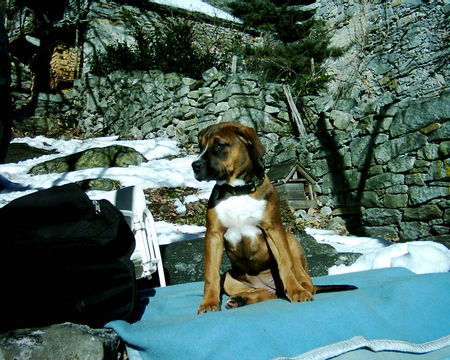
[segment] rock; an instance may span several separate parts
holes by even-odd
[[[361,172],[356,169],[350,169],[348,170],[344,170],[344,176],[346,180],[345,189],[346,190],[355,190],[359,188],[361,183]]]
[[[336,232],[341,235],[348,235],[349,233],[347,229],[346,223],[342,218],[338,217],[333,217],[327,222],[326,227],[328,230],[332,230]]]
[[[411,205],[417,205],[425,203],[430,200],[441,197],[448,197],[449,193],[449,187],[433,186],[426,187],[420,186],[411,186],[409,194],[410,198],[409,201]]]
[[[143,155],[131,148],[118,145],[111,146],[100,148],[94,148],[77,153],[64,157],[44,162],[36,165],[30,169],[29,173],[36,175],[41,174],[57,173],[66,172],[84,169],[95,168],[124,167],[132,165],[138,165],[146,160]]]
[[[386,193],[389,194],[407,194],[409,189],[407,185],[397,184],[399,185],[393,185],[386,188]]]
[[[169,285],[178,284],[195,281],[203,281],[203,239],[194,239],[196,240],[185,241],[162,246],[161,248],[164,265],[166,272],[166,278]],[[304,248],[307,256],[311,276],[318,276],[328,274],[328,268],[339,262],[348,265],[354,262],[361,254],[357,254],[337,253],[335,249],[329,245],[317,243],[313,238],[305,234],[296,233],[296,236]],[[230,261],[224,253],[221,269],[222,273],[230,269]]]
[[[313,218],[313,216],[312,216],[305,211],[306,210],[301,209],[296,211],[295,210],[294,216],[301,219],[301,220],[308,221],[312,220]]]
[[[236,121],[248,126],[254,127],[258,132],[264,132],[285,133],[289,131],[289,129],[281,124],[277,121],[269,114],[264,112],[264,111],[252,108],[231,108],[224,112],[222,116],[222,121]]]
[[[350,145],[350,150],[352,162],[353,165],[358,167],[359,166],[363,165],[367,160],[367,152],[365,151],[368,147],[370,142],[371,142],[371,138],[370,136],[367,136],[363,137],[358,137],[353,140]]]
[[[442,218],[443,213],[441,209],[437,205],[431,204],[426,204],[428,205],[423,205],[416,208],[408,208],[404,210],[404,220],[414,220],[427,221]]]
[[[388,169],[393,172],[396,173],[403,173],[408,171],[414,168],[416,158],[412,156],[401,156],[399,157],[394,159],[388,162]]]
[[[106,178],[99,178],[97,179],[87,179],[82,181],[76,182],[85,192],[94,190],[105,191],[111,191],[118,190],[122,187],[120,182],[119,181]]]
[[[315,160],[314,163],[313,168],[312,166],[311,171],[316,177],[320,178],[330,171],[329,170],[328,161],[325,159],[318,159],[320,160]]]
[[[204,279],[203,255],[204,247],[204,243],[203,239],[196,239],[194,240],[184,241],[161,246],[162,257],[166,274],[166,280],[169,285],[179,284],[188,282],[203,281]],[[225,254],[222,262],[221,271],[224,272],[230,268],[230,264],[228,259]]]
[[[229,98],[228,103],[231,108],[240,107],[249,108],[253,108],[257,109],[262,110],[265,108],[265,103],[263,99],[257,96],[243,95],[234,95]]]
[[[381,202],[379,197],[376,191],[364,191],[361,198],[361,205],[365,207],[379,207],[381,206]]]
[[[434,160],[438,159],[440,155],[439,152],[440,146],[436,144],[430,144],[428,143],[422,148],[417,152],[418,158],[422,158],[428,160]]]
[[[445,123],[443,123],[441,127],[435,131],[430,134],[429,135],[429,139],[432,141],[439,141],[439,140],[443,141],[448,140],[448,135],[450,132],[450,121],[447,120]]]
[[[446,91],[440,96],[435,98],[412,102],[406,106],[405,110],[397,114],[394,118],[390,128],[390,132],[392,136],[398,136],[416,130],[427,127],[431,124],[450,118],[450,92]]]
[[[309,235],[296,233],[296,235],[303,247],[307,256],[308,265],[311,277],[317,276],[328,275],[328,269],[332,266],[338,264],[350,265],[358,258],[362,255],[361,254],[353,253],[338,253],[332,246],[325,244],[320,244]]]
[[[419,132],[408,134],[384,143],[379,146],[375,149],[374,155],[376,159],[379,163],[385,164],[391,159],[399,156],[403,154],[410,153],[421,148],[426,144],[427,140],[426,136]]]
[[[11,143],[8,148],[8,151],[5,159],[5,163],[17,163],[22,161],[39,157],[39,156],[53,154],[55,153],[55,151],[45,150],[46,149],[35,148],[25,143]]]
[[[224,73],[217,70],[218,69],[214,67],[206,71],[202,74],[202,77],[205,83],[204,82],[204,86],[207,86],[211,84],[216,81],[221,81],[225,78],[225,74]]]
[[[320,209],[320,213],[325,216],[330,216],[332,213],[332,209],[330,207],[326,206],[325,206]]]
[[[353,231],[357,234],[364,236],[373,236],[382,238],[388,240],[395,241],[399,241],[399,233],[396,225],[384,225],[386,226],[381,225],[382,226],[363,226],[358,228]]]
[[[64,323],[42,328],[21,329],[10,331],[0,334],[0,358],[7,360],[39,360],[43,359],[50,360],[72,360],[76,359],[91,360],[103,360],[118,359],[120,355],[123,356],[124,347],[122,342],[113,330],[107,329],[93,329],[85,325],[81,325],[70,323]]]
[[[170,90],[177,88],[181,86],[183,82],[182,83],[182,78],[179,74],[175,73],[168,73],[170,74],[165,74],[164,81],[164,85]]]
[[[378,225],[385,226],[383,225],[397,224],[401,221],[402,215],[400,211],[395,209],[375,208],[370,208],[362,211],[362,218],[365,225],[374,226]]]
[[[408,195],[406,194],[386,194],[384,197],[384,206],[387,208],[403,208],[407,206],[408,202]]]
[[[366,183],[366,190],[372,190],[381,189],[396,185],[400,185],[404,183],[404,175],[398,174],[388,173],[384,173],[382,174],[376,175],[368,179]]]
[[[423,240],[425,238],[431,236],[430,228],[428,224],[424,222],[417,221],[413,222],[404,222],[400,223],[400,235],[404,240],[409,241]]]
[[[439,123],[433,123],[419,130],[424,134],[427,135],[432,132],[442,127],[443,126]]]
[[[336,110],[332,110],[329,115],[329,116],[333,123],[334,127],[335,127],[340,130],[346,130],[350,124],[353,119],[352,115],[348,113],[342,111]]]
[[[437,160],[430,163],[428,167],[428,171],[425,180],[436,182],[450,180],[450,159],[446,159],[444,160]]]

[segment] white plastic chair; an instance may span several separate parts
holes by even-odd
[[[152,278],[152,274],[158,271],[160,286],[166,286],[166,282],[164,272],[153,216],[146,206],[146,200],[143,190],[138,186],[129,186],[116,191],[111,191],[91,198],[106,199],[116,206],[123,214],[135,237],[136,243],[136,247],[130,259],[135,263],[137,278]]]

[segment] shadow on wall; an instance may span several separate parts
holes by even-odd
[[[321,113],[317,122],[316,135],[321,144],[322,148],[326,150],[327,154],[326,158],[331,176],[331,194],[335,199],[337,206],[345,209],[342,217],[346,224],[347,228],[356,234],[368,236],[369,234],[365,231],[362,210],[362,200],[363,194],[366,189],[366,183],[370,175],[369,171],[373,163],[376,140],[380,132],[385,112],[392,103],[382,108],[377,116],[374,117],[374,127],[366,147],[361,155],[361,159],[355,173],[351,172],[345,173],[345,161],[336,138],[327,127],[325,114]],[[349,178],[352,176],[356,178]]]

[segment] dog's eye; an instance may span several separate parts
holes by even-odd
[[[219,139],[215,139],[214,142],[214,147],[215,151],[218,151],[216,152],[223,150],[228,144],[221,142]]]

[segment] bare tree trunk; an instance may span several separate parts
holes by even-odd
[[[4,162],[11,137],[12,117],[11,98],[10,89],[11,77],[8,47],[8,39],[5,27],[7,0],[0,0],[0,107],[2,115],[0,117],[0,163]]]

